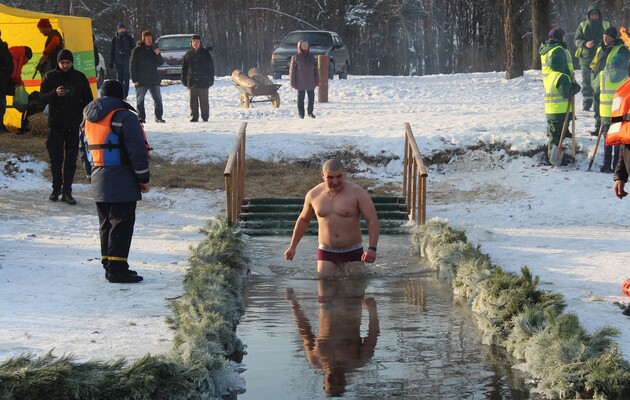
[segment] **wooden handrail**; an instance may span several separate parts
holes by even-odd
[[[229,156],[224,173],[228,224],[232,226],[236,223],[244,200],[245,166],[246,132],[247,122],[243,122],[240,127],[237,137],[237,141],[232,151]]]
[[[409,123],[405,123],[405,141],[404,162],[403,185],[403,196],[410,212],[410,219],[420,225],[426,224],[426,179],[428,174]]]

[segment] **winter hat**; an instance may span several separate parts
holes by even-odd
[[[117,26],[117,30],[122,29],[120,28],[125,28],[126,30],[126,27],[124,23],[123,22],[119,22]]]
[[[44,18],[42,19],[40,19],[37,25],[38,28],[45,28],[52,29],[52,26],[49,20],[50,19]]]
[[[618,32],[616,28],[612,26],[611,26],[604,31],[604,35],[606,35],[615,39],[618,37]]]
[[[57,63],[62,62],[60,61],[65,60],[73,62],[73,55],[71,51],[67,49],[62,49],[59,53],[57,57]]]
[[[113,79],[109,79],[104,81],[101,87],[101,96],[104,97],[108,96],[117,98],[122,99],[124,98],[123,85],[117,80]]]
[[[150,30],[146,30],[142,32],[141,37],[142,37],[142,41],[144,41],[145,37],[149,37],[147,36],[153,37],[153,35],[151,31]]]
[[[30,47],[26,46],[24,46],[25,54],[25,58],[30,59],[31,59],[33,55],[32,50]]]
[[[191,40],[201,40],[201,39],[200,35],[196,34],[193,34],[191,38]]]
[[[564,35],[565,37],[565,32],[562,28],[558,27],[559,28],[554,28],[549,31],[548,37],[551,39],[555,39],[559,41],[563,41]]]

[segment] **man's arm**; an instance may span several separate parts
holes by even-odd
[[[295,254],[296,247],[308,228],[311,220],[314,213],[314,210],[311,204],[310,195],[310,191],[306,196],[304,206],[296,222],[292,236],[291,242],[288,248],[284,254],[286,260],[292,260]]]
[[[358,197],[358,205],[361,216],[365,219],[368,225],[368,248],[362,256],[361,261],[370,263],[374,262],[376,258],[376,252],[379,236],[379,222],[374,204],[368,193],[360,187],[360,193]]]

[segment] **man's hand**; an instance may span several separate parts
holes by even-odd
[[[132,82],[132,83],[134,87],[138,87],[139,86],[139,82]]]
[[[150,188],[150,187],[149,183],[139,183],[140,189],[140,190],[142,193],[146,193],[149,192]]]
[[[293,260],[295,253],[295,248],[290,247],[284,252],[285,259],[290,261]]]
[[[60,86],[54,91],[56,91],[56,95],[60,97],[64,97],[66,95],[66,91],[64,87],[65,86]]]
[[[364,252],[361,258],[361,261],[364,262],[369,263],[373,263],[376,259],[376,251],[372,249],[369,249],[365,252]]]
[[[594,47],[594,41],[588,41],[587,43],[586,41],[586,45],[585,43],[586,48],[590,49],[590,48]]]
[[[622,199],[628,195],[628,193],[624,191],[625,182],[621,180],[616,180],[614,186],[614,191],[616,196],[620,199]]]

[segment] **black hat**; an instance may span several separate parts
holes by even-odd
[[[117,80],[113,79],[109,79],[104,81],[101,87],[101,96],[104,97],[108,96],[112,97],[116,97],[122,100],[124,97],[123,87],[121,83]]]
[[[62,62],[60,61],[65,60],[73,62],[73,55],[71,51],[67,49],[62,49],[59,53],[57,57],[57,63]]]
[[[119,22],[117,26],[117,30],[118,30],[122,28],[126,28],[125,24],[123,22]]]
[[[565,37],[565,32],[562,28],[558,27],[550,30],[548,36],[551,39],[555,39],[559,41],[563,41],[564,35]]]
[[[611,26],[605,30],[604,33],[606,35],[615,39],[618,37],[618,32],[616,28],[612,26]]]
[[[193,34],[191,38],[191,40],[201,40],[201,39],[200,35],[196,34]]]
[[[31,59],[33,55],[32,50],[29,46],[24,46],[25,54],[25,58],[29,59],[29,60]]]

